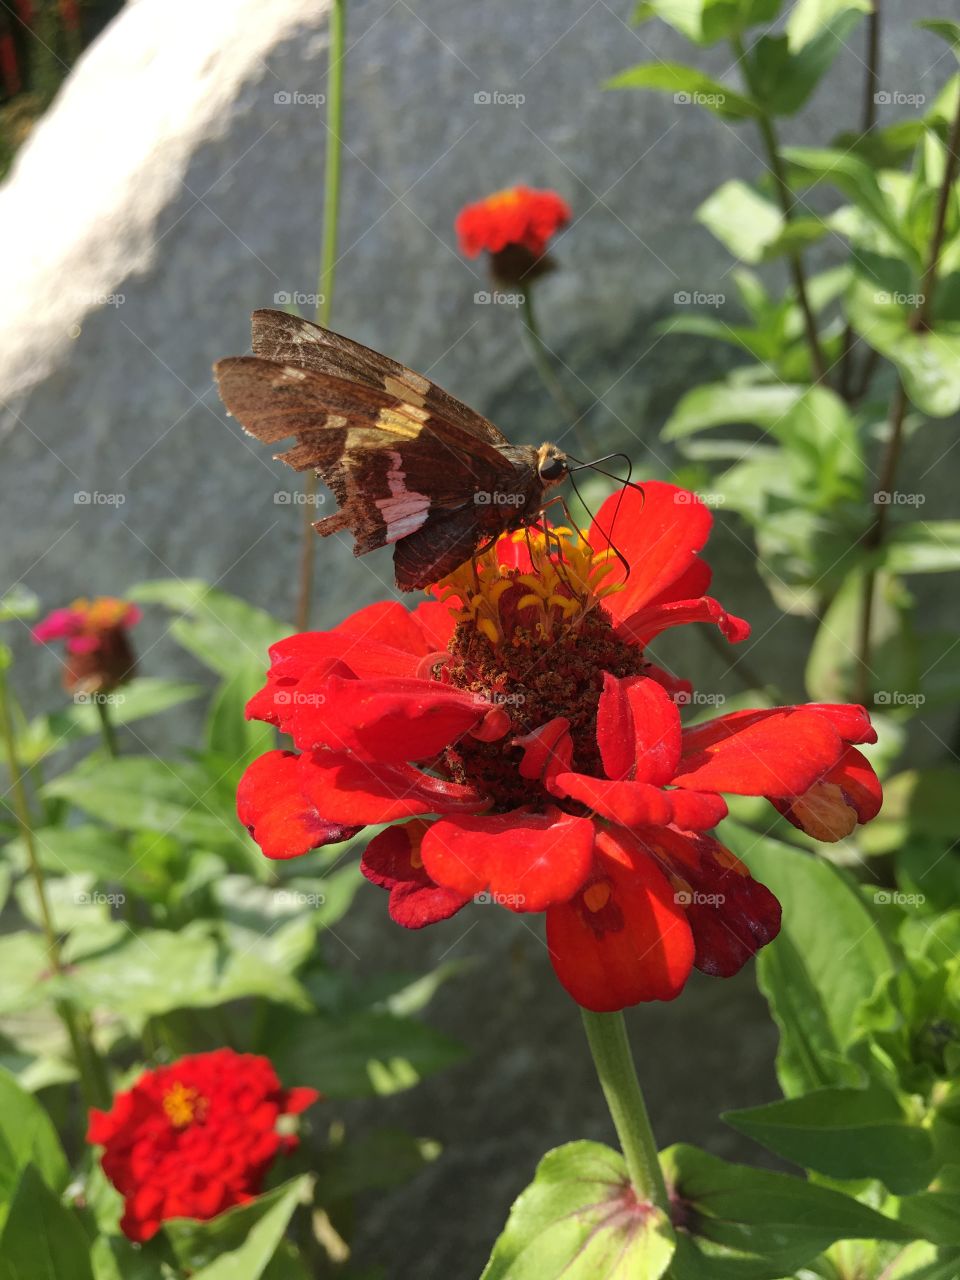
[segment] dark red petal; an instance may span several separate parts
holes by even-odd
[[[692,699],[693,691],[693,684],[688,680],[676,676],[662,668],[652,663],[646,663],[644,667],[644,674],[661,685],[677,706],[689,705]]]
[[[283,1114],[297,1114],[301,1113],[310,1106],[321,1099],[322,1095],[318,1090],[306,1087],[294,1087],[284,1091],[282,1108]]]
[[[568,771],[559,773],[548,783],[552,794],[577,800],[595,813],[624,827],[667,825],[673,820],[673,810],[668,793],[648,783],[627,780],[611,781]]]
[[[677,901],[685,908],[696,946],[695,967],[712,976],[729,977],[736,973],[751,956],[778,935],[781,919],[780,903],[769,890],[751,877],[745,865],[715,839],[705,836],[689,836],[669,830],[643,833],[642,839],[663,858],[672,873]]]
[[[674,780],[676,786],[687,789],[749,795],[794,796],[804,791],[839,759],[843,749],[839,736],[828,719],[800,711],[785,711],[737,728],[726,736],[688,754],[691,742],[698,746],[703,740],[699,726],[684,736],[684,755]]]
[[[681,738],[680,718],[676,705],[658,682],[642,676],[619,679],[604,672],[604,685],[599,701],[597,716],[597,740],[607,777],[612,779],[663,784],[671,779],[680,758]]]
[[[261,755],[244,772],[237,789],[237,811],[239,819],[268,858],[281,859],[299,856],[317,847],[346,840],[355,835],[359,827],[329,820],[305,797],[300,788],[301,773],[299,756],[291,752],[276,750]]]
[[[652,606],[647,606],[619,622],[616,627],[616,634],[644,647],[657,635],[674,626],[705,622],[716,624],[726,639],[732,643],[739,643],[750,634],[750,627],[746,621],[726,612],[715,598],[705,596],[698,599],[678,600]]]
[[[498,815],[439,819],[425,834],[422,846],[423,863],[433,880],[469,898],[488,891],[492,900],[517,912],[540,912],[552,903],[565,900],[578,891],[590,869],[595,825],[588,819],[571,816],[552,807],[543,813],[530,813],[520,810]]]
[[[351,750],[369,761],[389,764],[429,759],[487,717],[491,705],[481,697],[434,681],[413,678],[347,679],[335,676],[322,680],[314,702],[303,704],[302,711],[292,719],[290,731],[302,750],[325,746],[335,750]]]
[[[672,824],[684,830],[709,830],[716,826],[728,814],[728,806],[722,796],[711,793],[680,790],[668,791],[673,813]]]
[[[854,747],[848,746],[839,762],[800,796],[790,799],[773,799],[774,806],[794,825],[819,841],[834,842],[850,835],[858,823],[866,823],[876,816],[882,805],[882,787],[869,761]]]
[[[551,906],[547,912],[547,940],[554,969],[569,994],[582,1006],[598,1012],[612,1012],[643,1001],[675,999],[683,987],[694,962],[694,941],[683,909],[675,902],[673,888],[658,867],[625,833],[598,832],[597,857],[589,881],[571,901]]]
[[[469,898],[436,884],[427,873],[421,855],[422,838],[428,826],[424,822],[415,821],[389,827],[372,840],[363,854],[360,870],[368,880],[390,891],[389,912],[394,921],[406,928],[417,929],[452,916],[465,905]]]
[[[646,607],[652,607],[676,601],[697,599],[706,595],[712,580],[712,569],[703,559],[695,558],[687,570],[666,589],[648,601]]]
[[[621,490],[611,495],[603,504],[589,534],[589,544],[598,549],[608,545],[607,535],[613,522],[612,538],[631,565],[631,571],[620,591],[604,598],[604,606],[617,621],[625,618],[669,591],[670,587],[690,571],[698,552],[707,541],[712,523],[711,513],[696,495],[664,482],[644,481],[642,494],[634,489]],[[625,573],[618,561],[604,582],[611,583],[625,580]]]
[[[557,717],[525,735],[513,739],[513,744],[523,748],[523,755],[518,767],[520,775],[524,778],[546,783],[560,771],[569,769],[572,760],[573,744],[569,729],[569,721],[563,717]]]
[[[366,763],[346,753],[320,751],[300,757],[300,786],[304,795],[319,811],[335,814],[337,821],[361,826],[423,814],[466,811],[475,812],[485,807],[487,800],[472,788],[451,783],[427,775],[410,766]]]
[[[278,676],[276,667],[268,673],[266,685],[249,700],[245,709],[245,718],[262,720],[275,726],[282,732],[293,734],[299,746],[295,733],[299,722],[305,715],[308,721],[311,708],[321,705],[325,699],[323,692],[324,681],[333,674],[346,679],[357,679],[353,670],[337,658],[329,657],[311,666],[302,668],[295,677],[284,673]]]

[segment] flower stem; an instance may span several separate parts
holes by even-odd
[[[54,923],[32,824],[23,771],[18,757],[5,670],[0,655],[0,729],[10,777],[14,811],[26,852],[29,870],[34,884],[42,930],[45,937],[49,970],[58,979],[64,973],[59,939]],[[105,1068],[90,1038],[89,1025],[66,1000],[57,1000],[54,1007],[67,1032],[78,1074],[85,1105],[105,1106],[109,1103],[110,1092]]]
[[[318,302],[316,316],[317,322],[328,328],[331,317],[337,255],[342,159],[343,75],[346,46],[346,0],[332,0],[330,11],[327,90],[327,134],[325,154],[324,201]],[[316,472],[310,471],[305,478],[304,491],[305,495],[298,599],[295,623],[298,632],[308,629],[311,608],[317,535],[312,525],[318,483]]]
[[[633,1189],[640,1198],[651,1201],[665,1212],[669,1212],[668,1197],[646,1108],[627,1038],[623,1013],[597,1013],[581,1008],[583,1022],[600,1083],[617,1133]]]
[[[909,320],[909,329],[917,335],[930,328],[930,317],[944,237],[949,199],[960,168],[960,99],[958,101],[947,148],[947,155],[919,301]],[[867,568],[861,603],[855,695],[864,705],[870,697],[872,642],[872,620],[877,568],[874,564]],[[894,493],[897,468],[902,450],[904,430],[909,402],[901,377],[898,381],[889,412],[889,432],[879,475],[878,492]],[[868,555],[878,552],[885,540],[889,503],[877,504],[874,516],[861,544]]]
[[[94,698],[100,722],[102,740],[107,754],[113,758],[118,758],[119,752],[115,729],[110,717],[109,708],[105,695],[96,694]]]
[[[732,40],[733,51],[742,69],[745,82],[758,108],[757,122],[765,148],[768,166],[774,178],[774,184],[785,224],[792,223],[794,214],[794,198],[788,183],[777,136],[772,118],[763,103],[755,84],[742,40],[738,36]],[[809,299],[805,272],[800,251],[796,249],[786,254],[796,295],[803,318],[806,337],[816,382],[821,383],[825,380],[827,369],[814,315]]]
[[[582,451],[589,448],[582,432],[580,422],[582,415],[558,378],[541,335],[533,303],[533,285],[528,283],[523,294],[522,311],[523,336],[532,363],[544,387],[564,421],[569,423],[577,441],[578,448]]]

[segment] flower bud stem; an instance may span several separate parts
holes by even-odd
[[[600,1083],[616,1130],[633,1189],[639,1198],[650,1201],[669,1214],[669,1202],[650,1122],[628,1041],[622,1012],[598,1013],[581,1008],[583,1022]]]
[[[95,701],[100,722],[102,739],[107,754],[113,758],[118,758],[119,752],[115,730],[110,717],[108,704],[103,696],[97,696]]]
[[[6,674],[0,664],[0,729],[10,777],[14,811],[26,852],[29,869],[36,893],[39,914],[46,943],[49,969],[55,980],[63,976],[63,969],[59,938],[55,927],[33,829],[22,767],[18,758]],[[87,1106],[109,1106],[110,1090],[105,1067],[91,1040],[89,1023],[66,999],[54,1001],[56,1011],[67,1033],[78,1073],[82,1096]]]
[[[540,333],[533,302],[533,286],[531,282],[524,289],[522,307],[522,321],[524,340],[533,366],[540,380],[566,425],[572,430],[580,453],[588,457],[590,450],[581,425],[582,415],[562,385],[552,365],[548,351]]]

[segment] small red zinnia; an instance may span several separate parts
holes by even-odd
[[[549,270],[552,265],[546,255],[548,240],[570,222],[571,212],[565,201],[553,190],[536,190],[522,185],[505,189],[464,207],[457,216],[455,226],[461,251],[471,259],[484,251],[490,252],[493,276],[507,283],[518,283]]]
[[[248,704],[248,716],[268,721],[290,736],[299,752],[272,750],[250,765],[238,789],[238,814],[268,857],[289,858],[379,823],[394,823],[368,843],[360,869],[389,892],[392,919],[412,929],[449,917],[474,898],[520,912],[545,912],[550,957],[562,984],[581,1005],[599,1012],[678,995],[694,965],[706,973],[729,977],[779,931],[780,904],[711,833],[728,811],[723,794],[766,796],[793,824],[821,839],[837,840],[878,812],[880,783],[855,745],[877,738],[863,707],[818,704],[735,712],[684,729],[679,710],[692,689],[647,659],[647,643],[674,625],[713,623],[733,643],[750,629],[706,593],[711,574],[700,555],[713,519],[700,499],[667,483],[650,482],[609,498],[586,536],[566,529],[515,532],[439,585],[442,598],[409,611],[394,602],[364,608],[332,631],[295,635],[273,646],[266,687]],[[633,569],[627,577],[606,540],[616,510],[618,544]]]
[[[127,631],[139,622],[142,615],[138,607],[126,601],[110,597],[99,597],[91,601],[81,598],[66,607],[55,610],[33,628],[32,635],[35,642],[45,644],[61,639],[65,641],[66,660],[64,664],[63,683],[68,692],[107,693],[130,680],[135,673],[135,659]]]
[[[270,1062],[266,1058],[225,1049],[183,1057],[175,1063],[144,1073],[130,1090],[115,1095],[111,1111],[91,1110],[87,1142],[103,1146],[102,1165],[105,1174],[125,1199],[121,1228],[132,1241],[149,1241],[166,1219],[181,1217],[206,1220],[261,1193],[264,1176],[278,1154],[289,1154],[299,1144],[296,1135],[277,1133],[278,1117],[300,1113],[321,1096],[311,1088],[283,1089]]]

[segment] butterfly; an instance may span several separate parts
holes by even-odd
[[[514,445],[488,420],[420,374],[371,349],[313,323],[281,311],[264,309],[252,313],[252,356],[228,357],[213,365],[219,393],[229,413],[257,440],[272,445],[294,437],[296,445],[275,456],[299,472],[314,469],[335,495],[339,510],[313,525],[322,537],[350,530],[356,556],[393,544],[396,585],[405,592],[425,587],[445,577],[502,534],[535,523],[542,512],[545,494],[566,479],[570,469],[567,455],[554,444]]]

